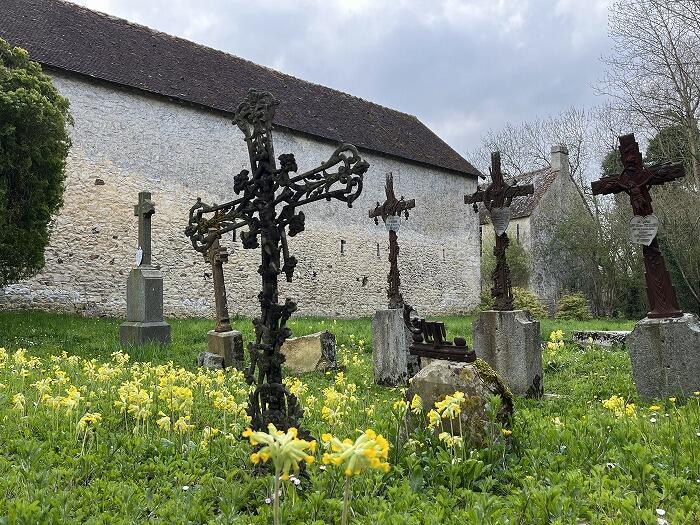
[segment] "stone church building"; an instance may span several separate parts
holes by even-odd
[[[371,166],[365,177],[364,191],[351,209],[338,201],[323,201],[304,207],[308,229],[290,240],[290,251],[299,261],[293,283],[281,282],[280,297],[296,297],[302,314],[349,316],[369,315],[386,304],[388,233],[368,218],[368,210],[384,198],[385,172],[393,172],[397,194],[416,199],[416,207],[399,232],[403,296],[424,314],[465,311],[479,302],[479,220],[463,202],[463,195],[475,191],[478,171],[415,117],[326,87],[304,81],[222,52],[60,0],[1,0],[0,5],[0,37],[26,50],[42,65],[62,94],[70,100],[74,122],[63,206],[54,220],[44,270],[36,277],[0,290],[0,308],[32,307],[58,311],[81,311],[90,315],[124,316],[126,279],[134,261],[137,244],[137,219],[132,211],[139,191],[151,191],[157,208],[153,220],[153,261],[163,272],[165,313],[169,316],[210,316],[214,307],[211,270],[184,235],[188,211],[199,196],[205,202],[223,203],[234,198],[233,175],[249,165],[246,147],[239,129],[231,123],[232,113],[250,87],[270,91],[280,102],[276,115],[275,152],[294,153],[301,171],[325,162],[340,141],[354,143]],[[240,240],[229,235],[221,241],[231,252],[225,270],[231,315],[250,315],[258,312],[260,250],[244,250]]]
[[[568,150],[564,145],[555,145],[551,147],[550,166],[542,169],[522,174],[510,179],[516,181],[518,185],[533,184],[534,194],[515,198],[510,206],[511,218],[507,230],[510,241],[520,243],[531,258],[531,271],[528,286],[549,309],[552,314],[558,300],[565,291],[566,271],[559,266],[552,268],[553,258],[547,256],[548,243],[557,225],[563,218],[572,214],[590,213],[571,175]],[[487,214],[483,208],[479,213],[482,239],[482,247],[494,245],[494,232]]]

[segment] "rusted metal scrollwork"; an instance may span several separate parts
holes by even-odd
[[[253,429],[265,429],[270,421],[280,428],[298,427],[303,411],[295,397],[283,386],[281,366],[284,360],[279,347],[292,334],[285,324],[297,307],[295,302],[287,298],[283,304],[278,303],[278,275],[282,273],[291,281],[297,261],[289,252],[287,237],[299,234],[305,227],[305,214],[296,208],[315,201],[336,199],[345,202],[350,207],[362,190],[363,176],[370,165],[360,157],[356,147],[347,143],[339,146],[328,159],[316,168],[299,174],[294,154],[279,155],[280,167],[276,166],[272,136],[275,107],[279,104],[270,93],[251,90],[234,113],[234,122],[243,133],[248,148],[251,170],[243,170],[234,177],[234,191],[238,198],[220,205],[207,205],[200,200],[190,209],[188,224],[185,231],[195,250],[206,254],[224,233],[245,228],[239,236],[245,249],[261,248],[261,264],[258,271],[261,275],[262,289],[258,296],[262,315],[253,321],[255,329],[255,342],[249,344],[250,367],[246,372],[247,381],[257,385],[249,400],[248,411]]]

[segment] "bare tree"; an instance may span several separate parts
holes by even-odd
[[[600,92],[609,96],[618,112],[626,113],[640,125],[658,131],[669,126],[680,125],[684,130],[692,158],[692,171],[691,178],[695,187],[700,189],[700,134],[698,130],[698,111],[700,107],[700,8],[698,0],[623,0],[613,4],[610,11],[610,36],[614,43],[612,54],[602,59],[608,68],[598,87]]]

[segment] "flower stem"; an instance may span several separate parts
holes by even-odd
[[[275,478],[273,496],[273,515],[274,525],[281,525],[280,512],[280,505],[279,501],[280,497],[280,473],[278,470],[275,474]]]
[[[350,477],[345,477],[344,488],[343,509],[341,521],[341,525],[347,525],[347,518],[349,502],[349,495]]]

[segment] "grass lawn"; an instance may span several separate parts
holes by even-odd
[[[149,347],[129,350],[129,360],[118,352],[118,320],[83,318],[34,312],[1,312],[0,321],[0,407],[0,523],[272,523],[272,477],[267,469],[250,464],[251,446],[239,437],[247,422],[242,414],[248,390],[239,373],[203,373],[193,365],[197,354],[205,348],[205,334],[212,324],[209,320],[172,320],[173,343],[169,348]],[[403,390],[378,387],[372,383],[370,320],[296,319],[289,323],[295,336],[326,329],[336,333],[344,375],[309,373],[290,384],[308,411],[303,423],[317,439],[325,432],[353,440],[361,429],[372,428],[390,440],[390,472],[369,471],[351,479],[351,522],[371,524],[522,523],[699,524],[700,520],[700,398],[639,402],[631,379],[629,357],[624,349],[581,348],[571,345],[544,354],[546,398],[539,400],[516,399],[512,436],[486,449],[458,453],[423,433],[408,441],[397,435],[396,401],[403,399]],[[282,515],[284,523],[339,523],[343,496],[343,473],[335,467],[322,468],[316,461],[299,484],[283,483]],[[631,329],[632,321],[559,322],[542,321],[543,339],[554,329],[618,329]],[[446,318],[449,334],[471,336],[471,318]],[[249,321],[241,319],[233,322],[248,341],[252,335]],[[77,423],[86,413],[100,413],[99,421]]]

